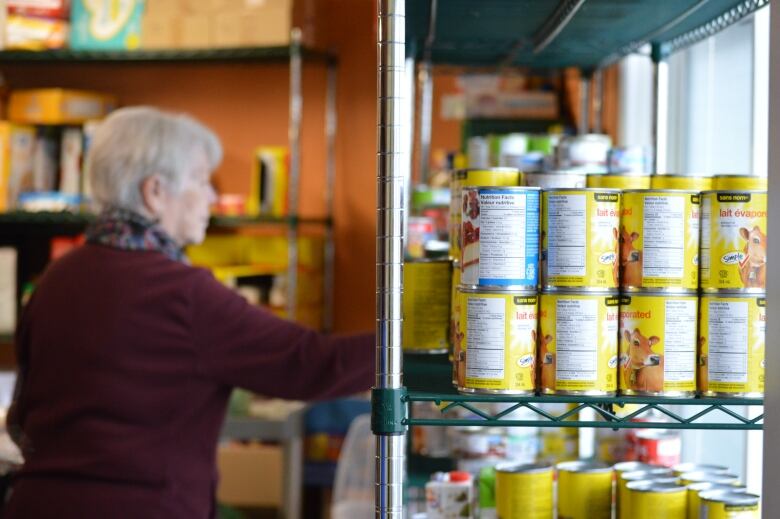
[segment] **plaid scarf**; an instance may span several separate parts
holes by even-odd
[[[181,247],[156,222],[130,210],[119,208],[109,208],[101,213],[86,231],[86,238],[88,243],[103,245],[123,250],[138,251],[157,251],[176,261],[187,263],[187,259]]]

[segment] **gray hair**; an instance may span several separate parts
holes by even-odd
[[[168,188],[175,193],[179,191],[190,168],[193,154],[200,148],[204,151],[212,170],[218,166],[222,158],[222,148],[218,137],[208,128],[188,115],[165,112],[155,108],[139,106],[116,110],[100,123],[93,137],[87,157],[89,180],[95,201],[102,208],[113,206],[143,212],[143,202],[140,184],[151,175],[159,175]]]

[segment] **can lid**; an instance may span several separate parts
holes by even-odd
[[[547,463],[539,463],[521,464],[509,462],[496,465],[496,472],[503,473],[532,473],[551,472],[553,467]]]
[[[614,470],[623,473],[641,471],[645,471],[658,468],[664,468],[646,463],[637,461],[627,461],[625,462],[620,462],[613,465]]]
[[[570,461],[558,463],[555,468],[560,472],[592,473],[605,473],[614,471],[612,467],[600,461],[579,460],[575,461]]]
[[[691,482],[730,483],[739,481],[739,477],[737,475],[725,473],[720,473],[701,471],[696,472],[691,472],[680,474],[680,479],[684,481]]]
[[[711,482],[698,482],[687,485],[688,489],[694,492],[702,492],[718,490],[726,490],[732,492],[736,492],[743,493],[747,492],[747,487],[739,485],[735,485]]]
[[[652,469],[635,471],[625,472],[621,475],[621,479],[628,481],[637,481],[646,480],[657,477],[672,476],[672,472],[671,469],[661,467]]]
[[[727,505],[737,505],[748,506],[757,505],[760,500],[760,496],[753,494],[743,493],[730,491],[712,490],[714,491],[701,492],[699,495],[702,500],[723,503]]]
[[[672,493],[685,492],[687,491],[686,487],[672,481],[651,481],[647,482],[637,482],[629,483],[627,487],[632,490],[640,492],[665,493]]]
[[[467,472],[463,471],[453,471],[449,472],[449,482],[466,482],[471,481],[471,474]]]
[[[728,467],[712,464],[702,464],[687,462],[689,463],[681,463],[673,466],[672,470],[677,473],[680,474],[692,472],[728,473]]]

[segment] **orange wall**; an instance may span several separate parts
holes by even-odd
[[[221,191],[247,192],[252,149],[259,145],[287,145],[289,69],[285,64],[138,64],[40,65],[3,66],[3,77],[11,88],[55,86],[92,89],[116,94],[123,105],[147,104],[190,113],[214,129],[223,141],[225,159],[214,178]],[[374,307],[376,100],[376,14],[374,2],[367,0],[321,0],[329,3],[323,22],[329,30],[333,47],[339,52],[337,171],[335,190],[336,289],[335,326],[337,331],[373,330],[375,316]],[[306,65],[304,73],[304,110],[302,134],[301,214],[312,216],[324,214],[324,175],[325,153],[324,130],[325,66],[315,63]]]

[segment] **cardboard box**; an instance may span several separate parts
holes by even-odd
[[[187,15],[180,20],[179,39],[179,47],[190,49],[200,49],[212,47],[212,41],[210,33],[211,20],[209,15],[203,14]]]
[[[264,507],[278,507],[282,504],[283,454],[281,447],[256,444],[250,445],[224,444],[219,446],[217,460],[220,478],[217,493],[218,502],[233,506]]]
[[[141,47],[145,49],[170,49],[179,47],[181,25],[175,18],[164,16],[145,16],[143,20],[141,39]]]
[[[163,17],[179,17],[186,14],[186,4],[185,0],[146,0],[143,18],[150,17],[156,18]]]
[[[119,2],[112,0],[73,0],[71,12],[71,33],[70,44],[71,48],[79,50],[128,50],[137,49],[140,45],[142,17],[144,6],[144,0],[126,0]]]
[[[63,20],[68,20],[70,13],[70,0],[7,0],[7,9],[10,14],[14,14],[47,18],[55,18]]]
[[[10,96],[8,110],[8,117],[10,121],[22,124],[56,125],[67,124],[81,124],[89,120],[103,117],[116,107],[116,99],[112,96],[93,92],[53,88],[42,89],[14,90]]]
[[[280,217],[285,216],[287,212],[289,173],[289,153],[287,147],[267,146],[256,148],[254,155],[254,162],[250,185],[250,192],[247,202],[247,215],[264,215]]]

